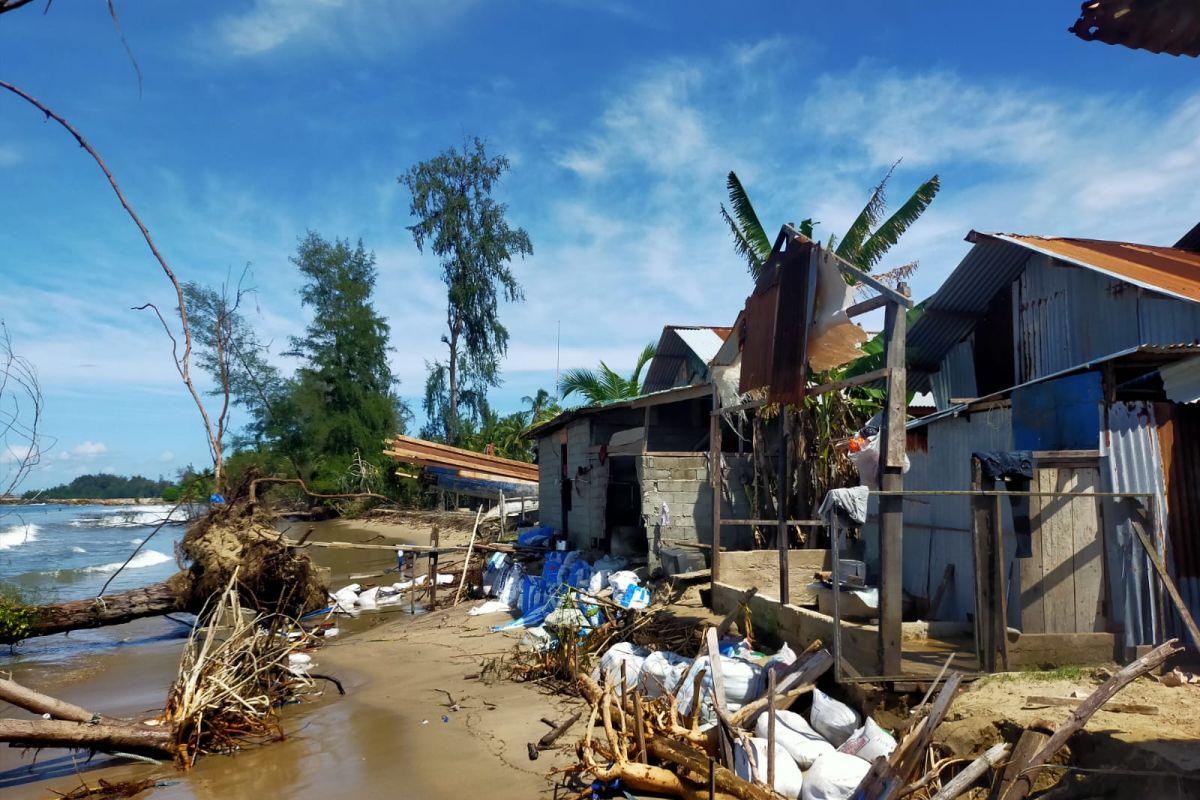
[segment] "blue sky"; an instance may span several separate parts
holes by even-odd
[[[476,133],[513,161],[499,194],[534,241],[535,256],[514,265],[528,299],[501,311],[513,339],[494,405],[505,411],[554,380],[556,326],[562,322],[562,366],[629,365],[664,324],[731,324],[750,287],[718,216],[726,171],[737,169],[768,228],[813,216],[824,235],[841,232],[894,160],[903,158],[892,183],[895,198],[937,172],[944,190],[888,263],[921,260],[913,293],[927,296],[962,257],[970,228],[1170,244],[1200,218],[1200,85],[1196,61],[1082,42],[1068,33],[1078,0],[1019,2],[999,7],[949,0],[839,4],[542,0],[340,0],[117,4],[123,31],[144,75],[141,88],[101,0],[28,8],[0,17],[0,74],[66,115],[100,150],[172,265],[186,279],[216,284],[250,263],[258,292],[256,322],[278,349],[304,325],[289,257],[305,230],[363,241],[379,258],[378,306],[389,318],[400,391],[418,405],[426,361],[440,356],[445,297],[435,258],[418,254],[406,229],[408,197],[394,179],[410,165]],[[10,94],[0,94],[0,310],[17,350],[37,364],[46,396],[43,432],[55,442],[27,486],[56,484],[86,470],[163,474],[207,458],[202,430],[169,360],[169,345],[153,317],[129,309],[148,301],[172,308],[171,289],[96,168],[64,133]]]

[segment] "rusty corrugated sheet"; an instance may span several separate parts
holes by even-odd
[[[1193,0],[1087,0],[1081,4],[1080,16],[1068,30],[1080,39],[1179,56],[1184,55],[1194,57],[1200,55],[1200,6]]]
[[[1158,424],[1159,444],[1162,455],[1169,511],[1170,571],[1192,616],[1200,618],[1200,407],[1162,403],[1154,405]],[[1176,628],[1181,627],[1181,621],[1176,620]]]
[[[1116,277],[1131,283],[1189,301],[1200,302],[1200,254],[1175,248],[1088,239],[1039,237],[1011,234],[989,234],[995,238],[1013,242],[1057,258]]]
[[[779,289],[778,282],[758,289],[746,300],[739,389],[742,393],[763,388],[770,383]]]

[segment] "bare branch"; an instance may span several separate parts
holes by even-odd
[[[182,287],[177,277],[157,247],[148,229],[131,206],[104,160],[71,123],[34,97],[18,87],[6,81],[0,80],[0,87],[16,95],[32,105],[67,131],[92,158],[104,174],[122,206],[138,228],[152,253],[175,290],[184,343],[182,355],[178,353],[176,340],[172,334],[172,351],[177,370],[199,411],[214,458],[215,465],[218,470],[223,466],[222,445],[217,437],[202,399],[191,378],[189,365],[192,348],[192,339]],[[155,306],[155,311],[170,334],[169,327]]]

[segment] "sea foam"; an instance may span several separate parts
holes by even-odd
[[[0,550],[8,550],[37,540],[40,529],[36,524],[29,523],[10,526],[0,531]]]
[[[115,572],[123,567],[127,569],[134,569],[150,567],[172,560],[172,556],[157,551],[149,550],[139,553],[131,559],[127,565],[122,562],[116,562],[108,564],[89,567],[82,570],[83,572],[104,573],[110,573]]]

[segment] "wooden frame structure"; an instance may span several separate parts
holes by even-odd
[[[720,535],[722,526],[745,525],[747,520],[721,519],[722,477],[720,467],[723,419],[730,414],[763,407],[770,401],[801,405],[806,397],[884,380],[886,386],[886,400],[881,430],[880,487],[885,493],[880,499],[881,576],[880,585],[880,633],[878,651],[881,674],[899,674],[901,659],[901,624],[903,557],[903,498],[895,493],[903,490],[907,403],[905,346],[906,340],[906,311],[913,306],[905,283],[894,290],[814,242],[790,225],[783,225],[764,269],[765,276],[775,271],[782,286],[786,280],[801,308],[782,308],[789,296],[782,290],[776,292],[771,353],[753,353],[758,375],[771,374],[768,398],[723,408],[714,384],[710,434],[710,481],[713,500],[711,580],[718,583],[720,572]],[[840,273],[877,294],[846,310],[852,318],[883,307],[885,314],[885,367],[866,374],[814,387],[808,387],[808,333],[813,325],[818,259],[831,259]],[[780,480],[776,544],[779,553],[780,603],[789,603],[788,530],[789,525],[813,525],[813,521],[786,520],[786,483]],[[780,426],[780,475],[791,473],[790,450],[784,426]]]

